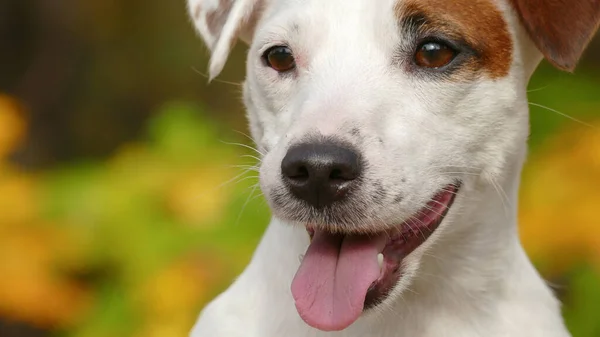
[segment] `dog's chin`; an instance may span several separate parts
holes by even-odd
[[[298,313],[306,323],[315,328],[325,331],[337,331],[345,329],[356,321],[363,312],[380,304],[386,300],[403,277],[402,261],[427,240],[441,224],[452,205],[460,188],[460,183],[453,183],[441,189],[417,212],[413,216],[383,232],[366,234],[328,232],[323,226],[305,225],[312,240],[292,284],[292,291]]]

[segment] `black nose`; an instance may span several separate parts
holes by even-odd
[[[361,170],[361,164],[359,155],[348,147],[329,142],[322,143],[304,143],[290,148],[282,161],[281,168],[284,181],[293,195],[317,208],[322,208],[344,198],[353,187],[357,185]]]

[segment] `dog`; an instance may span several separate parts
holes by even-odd
[[[249,44],[243,94],[252,138],[261,154],[259,181],[273,217],[248,266],[229,288],[204,308],[190,334],[194,337],[399,337],[482,336],[569,337],[561,315],[560,303],[533,266],[522,247],[517,231],[517,204],[521,170],[526,156],[529,128],[527,82],[543,58],[561,70],[572,71],[600,24],[600,0],[537,0],[187,0],[190,17],[211,53],[208,78],[213,79],[221,72],[238,38]]]

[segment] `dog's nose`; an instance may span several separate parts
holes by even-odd
[[[361,164],[359,155],[353,150],[347,147],[333,143],[322,143],[304,143],[290,148],[282,162],[281,167],[283,178],[291,193],[298,198],[317,208],[321,208],[330,205],[334,202],[343,199],[357,183],[361,172]]]

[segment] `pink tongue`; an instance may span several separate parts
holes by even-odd
[[[357,320],[362,313],[366,295],[369,288],[380,276],[380,270],[377,260],[378,253],[382,252],[386,243],[385,234],[377,237],[357,236],[342,236],[316,231],[312,241],[293,280],[291,288],[297,310],[303,320],[312,327],[325,331],[337,331],[345,329]]]

